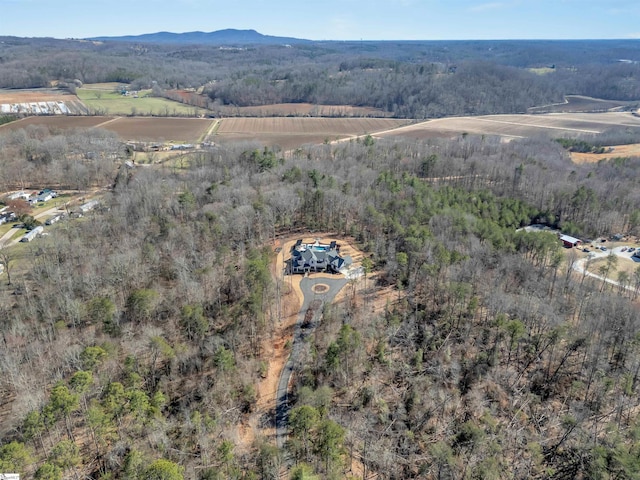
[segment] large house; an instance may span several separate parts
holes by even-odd
[[[339,247],[335,241],[328,245],[321,245],[318,240],[312,244],[305,244],[299,239],[292,249],[290,264],[290,273],[326,272],[337,273],[350,265],[353,262],[349,256],[343,257],[339,255]]]

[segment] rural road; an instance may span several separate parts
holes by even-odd
[[[344,277],[334,279],[311,275],[300,280],[300,288],[304,297],[295,325],[292,348],[291,353],[281,372],[276,393],[276,438],[278,447],[283,448],[286,442],[288,417],[290,406],[288,402],[289,384],[300,354],[305,345],[304,341],[317,325],[324,304],[332,301],[336,295],[349,281]],[[304,325],[305,318],[308,308],[316,299],[322,303],[316,311],[309,325]],[[315,285],[326,285],[327,289],[318,294],[314,290]]]
[[[1,238],[0,236],[0,248],[2,248],[9,239],[15,234],[16,230],[13,228],[10,229],[10,230],[5,233]]]
[[[344,138],[339,139],[328,142],[331,144],[335,144],[347,142],[358,139],[365,138],[368,134],[372,137],[383,135],[388,133],[414,129],[419,126],[425,124],[429,123],[433,120],[424,120],[416,123],[412,123],[398,127],[395,127],[369,133],[351,135]]]
[[[215,133],[221,122],[220,119],[216,119],[211,125],[203,137],[204,138],[200,141],[203,142],[207,142],[211,141],[210,139]]]

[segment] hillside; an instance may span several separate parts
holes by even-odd
[[[575,166],[559,142],[540,137],[502,142],[497,138],[471,135],[422,141],[363,139],[284,152],[233,145],[194,152],[168,167],[135,167],[112,135],[98,130],[60,132],[42,127],[4,135],[0,160],[13,172],[28,172],[34,182],[70,182],[76,191],[109,184],[100,194],[101,208],[46,228],[47,236],[0,251],[0,260],[11,275],[1,274],[0,307],[4,353],[0,359],[0,468],[21,472],[25,478],[170,479],[350,477],[409,478],[631,478],[637,474],[638,351],[640,274],[620,275],[612,261],[598,264],[600,275],[618,278],[628,289],[574,273],[574,251],[562,249],[555,235],[515,231],[528,223],[545,221],[575,235],[599,235],[620,229],[631,235],[639,235],[636,159]],[[345,283],[338,299],[317,309],[322,318],[294,331],[293,276],[273,267],[290,253],[280,249],[292,239],[318,236],[349,245],[364,275]],[[286,352],[297,351],[284,414],[277,413],[274,386]],[[324,286],[342,277],[311,274],[311,300],[322,298]],[[276,419],[283,422],[285,443],[275,442]],[[20,155],[26,142],[33,156]]]
[[[640,54],[633,41],[519,42],[348,42],[221,45],[1,38],[0,49],[2,95],[43,114],[33,118],[1,101],[0,156],[0,470],[39,480],[466,479],[628,479],[640,477],[640,270],[635,253],[640,246],[639,120],[631,111],[584,112],[635,109],[640,98]],[[79,95],[90,105],[83,116],[53,114],[46,102]],[[563,248],[558,232],[577,238],[586,248]],[[53,190],[60,193],[52,207],[43,198]],[[255,31],[230,34],[256,38]]]
[[[194,37],[198,44],[142,42],[138,37],[133,42],[72,40],[1,37],[0,42],[0,89],[49,88],[53,85],[72,91],[80,85],[103,83],[126,84],[131,91],[151,91],[154,97],[162,96],[203,108],[220,115],[241,115],[247,110],[265,112],[276,104],[313,105],[316,112],[325,111],[336,116],[346,106],[361,111],[400,118],[422,119],[461,116],[523,113],[541,106],[559,104],[572,94],[570,106],[577,106],[576,98],[592,97],[596,101],[580,102],[579,111],[601,110],[607,107],[635,108],[640,97],[640,58],[634,41],[521,41],[299,42],[294,39],[268,37],[253,31],[223,31],[210,33],[160,34],[154,39],[170,38],[173,43]],[[224,39],[232,44],[201,44],[207,38]],[[619,57],[629,59],[630,63],[618,62]]]
[[[210,32],[189,32],[181,33],[161,32],[138,35],[106,37],[93,37],[86,40],[99,41],[124,42],[131,42],[165,44],[195,44],[218,45],[274,45],[308,43],[308,40],[287,37],[283,37],[264,35],[252,29],[248,30],[226,29]]]

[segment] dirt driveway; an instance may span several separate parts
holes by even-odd
[[[257,386],[257,402],[255,410],[248,422],[238,434],[244,446],[249,446],[255,437],[259,435],[276,440],[276,431],[274,427],[259,427],[262,418],[275,412],[281,375],[292,349],[299,314],[303,308],[304,296],[301,284],[305,277],[301,275],[285,275],[286,262],[290,257],[291,248],[299,238],[305,243],[311,243],[318,239],[324,244],[334,240],[341,245],[340,254],[352,256],[354,266],[359,264],[364,255],[355,247],[355,239],[325,232],[313,234],[296,234],[278,239],[272,246],[275,254],[271,267],[272,275],[280,294],[280,302],[277,307],[278,317],[273,335],[265,341],[262,347],[262,357],[266,365],[266,372],[263,379]],[[313,273],[306,279],[318,283],[325,283],[329,281],[343,278],[342,276],[322,273]],[[346,289],[341,289],[333,299],[334,303],[343,300]]]

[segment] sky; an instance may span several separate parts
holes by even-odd
[[[640,38],[640,0],[323,0],[137,0],[123,2],[100,0],[0,0],[0,35],[28,37],[81,38],[104,36],[134,35],[164,31],[179,33],[194,31],[209,32],[228,28],[256,30],[263,34],[317,40],[416,40],[511,39],[617,39]]]

